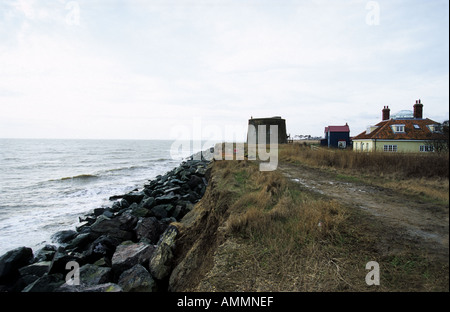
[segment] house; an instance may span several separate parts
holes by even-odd
[[[434,150],[433,141],[441,139],[443,135],[439,123],[427,118],[423,118],[423,105],[419,98],[413,106],[413,111],[407,110],[402,110],[391,116],[389,107],[385,105],[382,111],[382,121],[375,125],[367,127],[367,130],[361,133],[353,138],[353,150],[359,152],[373,152],[377,151],[388,152],[430,152]]]
[[[324,134],[325,138],[321,140],[321,145],[330,147],[341,148],[347,148],[350,144],[350,130],[347,123],[343,126],[331,126],[325,127]]]
[[[255,140],[257,144],[260,137],[265,139],[265,142],[260,142],[264,144],[269,144],[271,140],[270,141],[270,136],[272,132],[271,126],[276,126],[278,135],[277,137],[278,141],[273,143],[283,144],[287,143],[288,138],[286,130],[286,121],[279,116],[267,118],[255,118],[251,117],[248,121],[248,125],[247,142],[250,134]],[[263,128],[259,126],[265,126],[265,134],[259,134],[258,131]]]

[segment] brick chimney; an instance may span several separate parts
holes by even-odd
[[[382,119],[383,121],[391,119],[390,118],[390,110],[388,106],[384,106],[383,110],[382,111]]]
[[[414,108],[413,113],[414,118],[421,119],[423,118],[423,104],[422,104],[420,99],[418,100],[416,100],[416,102],[413,107]]]

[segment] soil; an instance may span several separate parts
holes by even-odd
[[[361,182],[343,181],[337,178],[337,175],[317,168],[312,168],[296,164],[282,163],[277,167],[287,178],[309,190],[337,200],[350,207],[364,210],[367,216],[377,222],[378,228],[376,235],[380,235],[379,239],[380,249],[385,255],[394,253],[406,248],[425,252],[430,258],[448,263],[449,255],[449,205],[425,202],[411,196],[399,193],[393,190],[366,184]]]

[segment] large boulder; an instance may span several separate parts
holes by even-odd
[[[117,278],[121,273],[126,270],[139,263],[144,265],[148,265],[148,262],[154,250],[154,246],[143,242],[138,243],[126,242],[118,246],[112,258],[112,268]]]
[[[59,287],[65,283],[63,276],[63,274],[59,273],[55,274],[45,274],[41,277],[29,285],[25,287],[22,291],[25,292],[52,292],[56,291]]]
[[[80,269],[80,283],[86,286],[90,286],[107,283],[111,281],[111,268],[107,267],[100,267],[96,265],[92,264],[85,264]]]
[[[54,254],[53,258],[49,267],[48,274],[52,274],[59,273],[64,274],[68,273],[68,269],[67,271],[66,266],[69,262],[75,261],[80,265],[84,264],[84,260],[82,256],[82,255],[75,253],[67,253],[65,249],[63,247],[59,247],[55,254]]]
[[[33,262],[50,261],[52,260],[55,253],[58,248],[54,245],[51,245],[47,244],[36,252]]]
[[[19,271],[21,276],[32,275],[39,277],[40,277],[47,273],[51,264],[51,261],[40,261],[42,262],[37,262],[20,268]]]
[[[138,221],[135,229],[137,240],[145,239],[149,240],[153,244],[157,244],[158,241],[161,235],[165,230],[168,226],[166,224],[158,220],[154,217],[150,217],[148,218],[144,218]]]
[[[131,192],[127,194],[123,195],[122,199],[126,200],[126,202],[130,204],[135,203],[139,204],[142,200],[146,194],[142,191],[138,192]]]
[[[91,227],[91,232],[99,236],[102,235],[108,235],[111,237],[119,239],[120,241],[131,240],[133,237],[132,229],[133,230],[138,220],[136,216],[125,214],[121,215],[121,216],[110,219],[103,215],[99,216],[96,221]]]
[[[155,198],[155,201],[156,205],[167,204],[171,203],[179,199],[179,196],[172,194],[165,194],[167,195],[160,196]]]
[[[52,241],[57,243],[64,244],[75,238],[78,233],[76,231],[72,230],[63,230],[57,232],[51,236]]]
[[[110,237],[107,235],[102,235],[95,240],[95,241],[91,243],[84,255],[87,263],[92,263],[102,258],[106,259],[110,261],[115,251],[117,246],[122,242],[114,237]]]
[[[150,213],[149,209],[145,208],[140,205],[138,205],[134,203],[130,207],[130,214],[138,218],[145,217]],[[132,206],[134,207],[131,207]]]
[[[195,190],[197,186],[203,184],[203,179],[195,175],[192,175],[187,183],[191,189],[191,190]]]
[[[96,265],[92,264],[87,264],[79,268],[79,283],[75,284],[64,282],[56,289],[53,291],[62,292],[78,292],[89,291],[90,288],[107,283],[111,282],[111,268],[107,267],[100,267]]]
[[[125,292],[153,292],[157,290],[157,286],[155,281],[147,270],[141,264],[137,264],[132,267],[121,274],[119,279],[118,284]]]
[[[162,280],[167,277],[170,273],[172,269],[173,263],[173,251],[175,247],[175,240],[179,232],[177,228],[173,225],[169,225],[169,226],[163,234],[160,239],[157,245],[155,250],[152,255],[149,262],[149,270],[153,277],[159,280]]]
[[[160,204],[162,205],[157,205],[153,207],[150,211],[150,216],[156,217],[158,219],[162,219],[168,217],[173,208],[173,205],[169,204]]]
[[[31,248],[25,247],[20,247],[9,251],[0,257],[0,282],[2,282],[17,275],[18,275],[18,270],[22,267],[28,265],[32,261],[33,257],[33,253]]]
[[[92,234],[88,232],[77,235],[74,239],[73,239],[65,245],[66,250],[71,250],[80,251],[84,250],[86,247],[92,240],[93,235],[90,235]]]
[[[150,209],[154,206],[156,202],[154,197],[149,197],[142,202],[142,207],[145,208]]]

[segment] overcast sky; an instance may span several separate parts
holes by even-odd
[[[154,0],[82,0],[76,1],[54,0],[0,0],[0,138],[176,139],[180,136],[209,139],[245,140],[247,123],[250,117],[282,116],[286,121],[288,133],[322,136],[325,126],[349,124],[352,136],[359,134],[369,125],[380,121],[383,106],[388,105],[393,112],[410,109],[419,97],[424,105],[424,116],[440,122],[449,119],[449,0],[384,0],[376,1],[354,0],[254,0]]]

